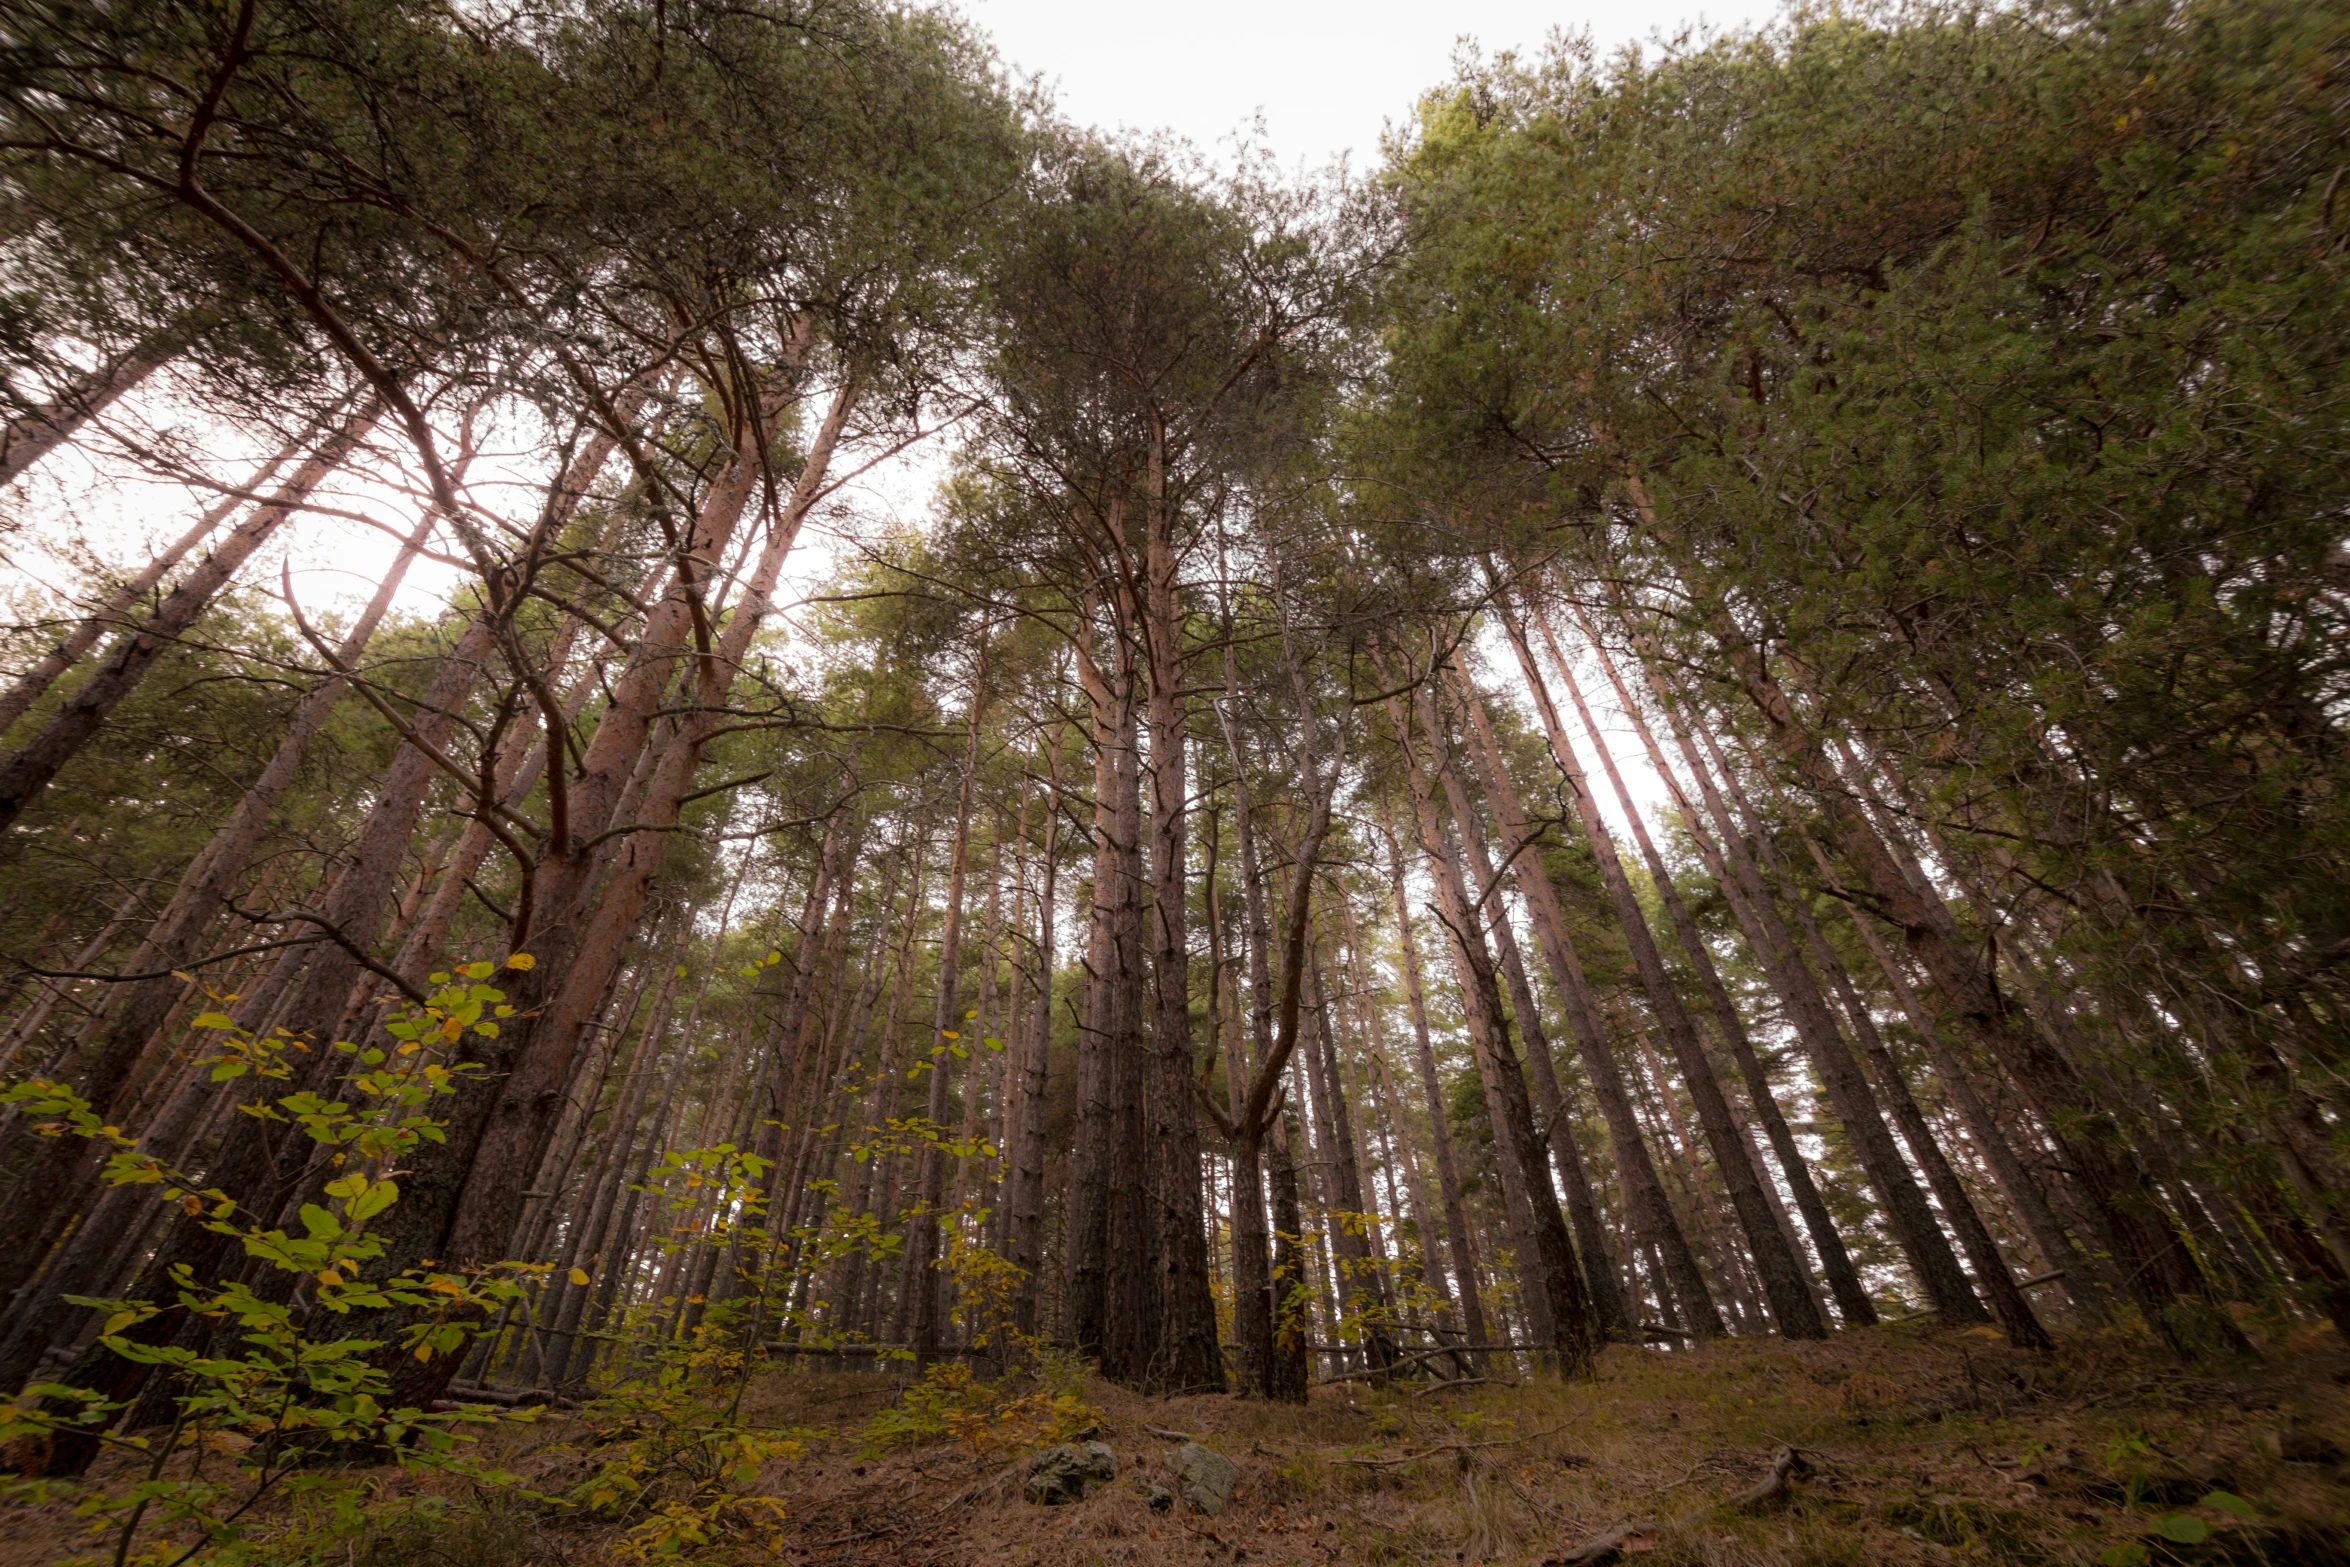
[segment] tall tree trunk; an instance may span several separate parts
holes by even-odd
[[[2212,1298],[2208,1282],[2109,1112],[2097,1104],[2075,1069],[2039,1036],[2026,1015],[2000,986],[1983,956],[1961,936],[1956,921],[1939,896],[1913,886],[1847,792],[1824,751],[1755,652],[1741,643],[1727,646],[1732,668],[1774,742],[1822,812],[1836,845],[1880,914],[1896,927],[1955,1015],[1965,1020],[2040,1112],[2095,1211],[2132,1296],[2158,1334],[2180,1355],[2247,1353],[2249,1340]]]
[[[165,910],[125,966],[132,973],[167,971],[187,962],[242,880],[270,816],[293,782],[310,744],[344,694],[343,678],[332,674],[302,699],[270,759],[187,869]],[[29,1326],[17,1308],[27,1269],[38,1265],[94,1191],[99,1151],[75,1139],[41,1139],[13,1190],[0,1230],[17,1239],[0,1257],[0,1290],[9,1291],[8,1342],[0,1351],[0,1385],[20,1386],[19,1363],[25,1353],[37,1359],[57,1324],[67,1319],[64,1294],[91,1294],[101,1287],[92,1269],[104,1265],[91,1244],[80,1245],[78,1265],[55,1273],[41,1286],[43,1326]],[[158,1044],[160,1025],[187,986],[169,974],[133,985],[78,1061],[72,1078],[112,1125],[131,1125],[140,1066]],[[354,664],[373,635],[432,524],[429,518],[408,541],[375,595],[343,640],[338,659]],[[17,1341],[31,1338],[41,1341],[18,1353]]]
[[[1233,811],[1240,852],[1243,899],[1242,935],[1248,990],[1248,1067],[1244,1073],[1237,1041],[1227,1060],[1234,1165],[1232,1219],[1235,1336],[1239,1350],[1240,1390],[1274,1397],[1281,1352],[1274,1339],[1279,1308],[1275,1292],[1276,1271],[1267,1247],[1282,1244],[1268,1228],[1265,1198],[1267,1127],[1249,1119],[1246,1086],[1274,1051],[1274,1000],[1271,973],[1271,927],[1248,772],[1248,756],[1229,706],[1217,704],[1232,769]],[[1237,660],[1228,634],[1225,651],[1227,690],[1238,689]]]
[[[1508,1036],[1494,972],[1462,873],[1458,848],[1436,814],[1430,769],[1449,782],[1452,770],[1435,749],[1442,741],[1425,688],[1418,693],[1421,726],[1435,759],[1424,764],[1401,706],[1391,701],[1390,710],[1402,750],[1423,849],[1434,873],[1438,913],[1447,930],[1464,1000],[1470,1036],[1494,1125],[1496,1161],[1503,1176],[1532,1339],[1570,1375],[1585,1374],[1592,1362],[1597,1328],[1549,1176],[1548,1161],[1537,1136],[1522,1071]]]
[[[1200,1139],[1193,1099],[1187,867],[1187,711],[1182,689],[1185,663],[1175,530],[1178,511],[1166,494],[1163,432],[1153,431],[1145,521],[1143,640],[1147,659],[1150,772],[1151,871],[1155,913],[1151,967],[1153,1007],[1145,1089],[1150,1210],[1155,1222],[1160,1316],[1149,1381],[1176,1393],[1222,1391],[1225,1379],[1209,1275],[1201,1197]]]
[[[1657,1021],[1672,1052],[1741,1229],[1761,1275],[1772,1312],[1784,1337],[1799,1339],[1825,1337],[1827,1329],[1802,1275],[1801,1266],[1780,1232],[1756,1180],[1722,1090],[1666,969],[1592,792],[1571,747],[1517,614],[1505,605],[1500,618],[1524,674],[1615,912]]]
[[[1431,1143],[1437,1168],[1451,1267],[1461,1304],[1463,1330],[1469,1343],[1491,1343],[1483,1311],[1481,1285],[1449,1122],[1448,1108],[1433,1053],[1419,955],[1407,898],[1405,872],[1394,828],[1383,822],[1407,1011],[1413,1028],[1414,1060],[1431,1128]]]
[[[923,1144],[916,1154],[917,1172],[914,1210],[908,1221],[903,1274],[911,1305],[901,1305],[918,1368],[928,1367],[942,1347],[945,1318],[940,1275],[940,1208],[945,1194],[946,1156],[942,1141],[949,1106],[950,1066],[956,1055],[969,1053],[955,1037],[963,1032],[957,1004],[960,944],[972,799],[977,780],[981,724],[986,702],[986,651],[983,643],[971,694],[953,837],[951,843],[929,1062],[930,1068]]]
[[[869,1103],[865,1112],[865,1133],[872,1143],[885,1143],[901,1085],[900,1027],[913,990],[913,947],[924,916],[929,841],[926,830],[918,828],[911,849],[911,868],[902,935],[895,957],[896,979],[881,1036]],[[891,1155],[883,1148],[869,1146],[859,1161],[859,1170],[847,1207],[849,1221],[861,1231],[859,1242],[843,1258],[834,1288],[838,1330],[843,1333],[865,1332],[868,1283],[876,1273],[868,1234],[879,1235],[894,1219],[888,1186],[877,1202],[875,1186],[890,1164]]]
[[[1748,1087],[1750,1097],[1822,1263],[1828,1286],[1846,1324],[1869,1325],[1878,1316],[1775,1097],[1766,1069],[1729,1000],[1718,974],[1692,927],[1681,933],[1713,1001],[1717,1020]],[[1703,816],[1693,805],[1666,759],[1652,730],[1595,634],[1588,638],[1645,747],[1656,773],[1665,782],[1712,878],[1724,896],[1745,939],[1772,978],[1800,1035],[1805,1017],[1788,995],[1777,949],[1741,882],[1732,874]],[[1710,798],[1712,786],[1685,735],[1677,730],[1684,755]],[[1688,918],[1685,909],[1675,916],[1677,928]],[[1660,890],[1668,883],[1659,875]]]
[[[1117,962],[1118,904],[1126,888],[1117,852],[1120,752],[1129,729],[1130,681],[1121,663],[1106,674],[1083,640],[1096,634],[1097,607],[1089,593],[1079,616],[1082,629],[1074,660],[1089,709],[1093,760],[1093,863],[1083,997],[1079,1021],[1075,1081],[1075,1141],[1071,1156],[1066,1232],[1067,1302],[1072,1340],[1080,1355],[1102,1356],[1108,1335],[1112,1169],[1117,1157],[1117,1107],[1114,1100],[1113,967]]]
[[[312,492],[344,460],[380,417],[383,405],[372,397],[299,467],[289,482],[233,529],[183,579],[136,631],[121,638],[111,652],[39,732],[0,763],[0,832],[12,826],[122,702],[138,688],[155,662],[187,632],[252,554],[305,503]]]
[[[351,948],[364,950],[373,943],[389,910],[400,863],[413,835],[437,767],[422,746],[445,747],[456,728],[456,715],[497,638],[491,621],[476,617],[442,663],[411,727],[416,740],[402,743],[378,791],[376,803],[342,869],[311,918],[351,946],[326,941],[287,953],[272,978],[241,1009],[240,1025],[258,1033],[273,1011],[292,1035],[312,1039],[311,1051],[288,1084],[250,1076],[235,1104],[277,1097],[281,1090],[320,1087],[340,1060],[324,1036],[339,1021],[361,964]],[[273,1215],[292,1191],[267,1184],[307,1159],[307,1142],[279,1144],[240,1119],[206,1174],[213,1185],[234,1195],[246,1215]],[[175,1223],[149,1258],[126,1298],[167,1299],[175,1297],[174,1269],[184,1267],[199,1280],[212,1277],[232,1248],[230,1239],[192,1223]],[[84,1352],[71,1371],[76,1384],[128,1399],[144,1384],[149,1367],[100,1347]],[[183,1313],[168,1310],[128,1330],[142,1343],[162,1343],[183,1327]],[[98,1449],[94,1434],[61,1444],[54,1456],[62,1472],[79,1472]],[[209,1084],[190,1084],[190,1095],[202,1094]],[[529,1172],[515,1181],[519,1192]]]
[[[126,617],[186,556],[245,502],[245,495],[260,491],[301,446],[290,441],[242,483],[239,490],[207,508],[189,528],[138,571],[107,592],[96,607],[0,695],[0,737],[4,735],[111,630],[126,625]]]
[[[549,879],[544,858],[538,876],[553,883],[540,905],[566,911],[552,927],[533,921],[539,969],[558,970],[556,980],[528,985],[518,1020],[528,1023],[491,1041],[467,1038],[469,1057],[493,1074],[506,1073],[494,1103],[459,1107],[451,1114],[448,1145],[419,1160],[419,1178],[429,1166],[433,1183],[405,1196],[395,1214],[416,1210],[400,1226],[411,1255],[490,1261],[511,1235],[522,1182],[541,1157],[571,1060],[605,984],[623,958],[709,738],[723,717],[727,693],[746,662],[801,524],[818,496],[857,391],[853,380],[837,388],[807,457],[714,644],[688,668],[693,705],[655,764],[632,814],[624,819],[600,808],[621,768],[595,768],[606,726],[627,703],[613,701],[588,748],[586,774],[603,779],[604,791],[570,790],[569,809],[575,828],[566,866]],[[592,877],[581,835],[605,822],[617,831],[595,858],[609,873]],[[446,1383],[427,1362],[424,1373],[401,1367],[419,1395]],[[617,718],[624,735],[650,729],[648,708]],[[746,499],[763,465],[741,458]],[[663,604],[647,620],[646,642],[658,638]],[[711,518],[715,535],[731,531],[732,519]],[[645,697],[657,700],[661,683],[646,682]],[[670,623],[683,634],[691,608]],[[720,508],[740,516],[740,501]]]
[[[1410,1214],[1416,1234],[1415,1269],[1435,1308],[1441,1327],[1450,1327],[1452,1295],[1443,1271],[1434,1258],[1440,1218],[1429,1200],[1423,1169],[1402,1112],[1401,1095],[1394,1081],[1380,1009],[1372,986],[1371,967],[1352,902],[1341,902],[1340,911],[1345,927],[1347,970],[1350,989],[1358,996],[1368,1059],[1390,1154],[1390,1189],[1408,1196]],[[1403,1209],[1399,1202],[1394,1206],[1400,1220]]]
[[[1324,1152],[1326,1228],[1338,1276],[1341,1326],[1351,1325],[1359,1336],[1370,1368],[1392,1366],[1398,1355],[1387,1322],[1389,1311],[1386,1288],[1370,1243],[1369,1230],[1378,1220],[1366,1199],[1339,1067],[1339,1056],[1317,946],[1307,957],[1310,998],[1300,1052],[1318,1142]]]
[[[1032,1337],[1039,1332],[1038,1292],[1044,1257],[1045,1179],[1044,1126],[1052,1028],[1053,964],[1056,947],[1056,898],[1061,814],[1061,748],[1057,734],[1048,742],[1046,811],[1038,877],[1032,1004],[1024,1037],[1016,1044],[1018,1072],[1008,1074],[1008,1093],[1016,1110],[1009,1113],[1007,1254],[1021,1272],[1011,1307],[1014,1331]]]
[[[681,963],[666,960],[647,1020],[598,1150],[598,1170],[573,1221],[564,1254],[559,1258],[551,1287],[538,1308],[546,1317],[544,1382],[532,1385],[561,1386],[568,1381],[572,1364],[578,1360],[577,1335],[592,1289],[572,1282],[569,1272],[609,1271],[616,1260],[607,1254],[613,1234],[626,1236],[634,1211],[623,1212],[616,1227],[612,1220],[631,1166],[646,1097],[665,1046]],[[671,1051],[656,1127],[666,1118],[677,1078],[692,1052],[690,1038]],[[623,1016],[616,1026],[625,1028],[631,1019]]]
[[[145,340],[119,359],[77,378],[50,401],[0,425],[0,486],[10,483],[49,452],[72,439],[85,424],[170,361],[176,351],[172,340],[159,335]]]
[[[1548,1038],[1503,899],[1503,890],[1476,816],[1460,819],[1462,838],[1480,907],[1488,910],[1489,929],[1530,1063],[1544,1118],[1543,1134],[1566,1190],[1588,1290],[1602,1329],[1630,1332],[1635,1326],[1624,1306],[1614,1264],[1573,1127],[1568,1121]],[[1472,749],[1489,768],[1501,765],[1497,746],[1486,756],[1491,738],[1476,691],[1463,683],[1462,691],[1473,728]],[[1448,796],[1457,811],[1474,810],[1465,790],[1456,789],[1448,778]]]
[[[1702,1337],[1719,1336],[1723,1330],[1708,1287],[1668,1201],[1636,1117],[1625,1081],[1570,934],[1558,893],[1539,857],[1537,836],[1485,720],[1483,697],[1471,687],[1463,693],[1472,710],[1471,755],[1503,833],[1506,863],[1521,864],[1518,882],[1534,921],[1538,939],[1562,997],[1584,1066],[1610,1133],[1611,1149],[1634,1233],[1661,1256],[1666,1274],[1689,1314],[1682,1326]]]

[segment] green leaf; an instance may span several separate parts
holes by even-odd
[[[349,1204],[348,1213],[352,1222],[361,1222],[383,1212],[398,1201],[399,1191],[396,1181],[383,1180],[372,1183]]]
[[[2182,1544],[2199,1544],[2211,1537],[2216,1531],[2213,1525],[2187,1514],[2168,1514],[2156,1519],[2149,1530],[2164,1539]]]
[[[343,1224],[328,1210],[315,1204],[303,1204],[300,1210],[300,1217],[313,1240],[329,1240],[339,1238],[345,1233]]]
[[[192,1027],[208,1029],[229,1029],[235,1027],[233,1019],[222,1013],[215,1011],[207,1011],[196,1016],[191,1023]]]
[[[2244,1519],[2254,1519],[2260,1516],[2257,1508],[2240,1496],[2224,1490],[2215,1490],[2202,1498],[2197,1505],[2216,1509]]]

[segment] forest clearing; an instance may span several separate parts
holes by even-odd
[[[1073,124],[958,11],[859,0],[0,0],[0,1563],[1249,1562],[2319,1564],[2350,1560],[2350,17],[2300,0],[1872,4],[1627,47],[1457,53],[1358,171]]]

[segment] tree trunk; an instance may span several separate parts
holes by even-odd
[[[1614,1263],[1573,1128],[1567,1117],[1549,1041],[1503,899],[1499,879],[1476,816],[1458,817],[1480,907],[1486,909],[1496,952],[1525,1044],[1544,1118],[1543,1134],[1565,1187],[1588,1290],[1602,1330],[1629,1332],[1636,1326],[1625,1309]],[[1462,692],[1473,732],[1471,749],[1489,770],[1502,765],[1475,691],[1464,682]],[[1448,775],[1448,797],[1457,813],[1474,811],[1465,791]]]
[[[571,1060],[606,982],[623,959],[706,744],[724,712],[725,699],[771,606],[771,595],[803,520],[819,494],[836,443],[856,396],[850,382],[837,389],[805,462],[712,649],[690,666],[694,707],[660,755],[632,816],[623,821],[599,808],[622,769],[594,767],[605,743],[605,728],[628,703],[615,699],[590,744],[584,773],[603,779],[603,791],[571,790],[570,811],[579,832],[619,829],[596,860],[610,869],[607,877],[586,876],[588,857],[576,841],[541,906],[567,910],[567,917],[550,928],[533,921],[540,968],[560,971],[558,980],[528,986],[524,997],[545,1000],[518,1010],[526,1028],[511,1028],[495,1042],[468,1037],[469,1058],[503,1079],[494,1104],[457,1107],[448,1127],[449,1144],[418,1163],[433,1168],[441,1185],[432,1202],[405,1196],[395,1214],[416,1210],[401,1227],[415,1254],[490,1261],[511,1235],[522,1183],[541,1157]],[[649,729],[650,708],[618,717],[623,735]],[[401,1371],[436,1396],[446,1377],[418,1377],[409,1363]],[[657,640],[663,603],[648,620],[645,642]],[[758,478],[756,462],[745,461],[744,497]],[[711,518],[713,534],[731,531],[732,517]],[[657,701],[660,686],[647,681],[642,695]],[[682,634],[688,615],[670,617]],[[739,500],[720,509],[740,515]],[[625,684],[639,673],[633,660]]]
[[[0,832],[13,825],[126,698],[137,689],[156,661],[187,632],[252,554],[307,501],[310,494],[344,460],[381,415],[381,401],[370,399],[297,470],[289,482],[233,529],[182,580],[135,632],[125,636],[36,736],[0,762]]]
[[[1690,1313],[1683,1326],[1702,1337],[1718,1337],[1723,1330],[1709,1290],[1669,1203],[1640,1129],[1623,1076],[1571,938],[1558,894],[1539,858],[1537,840],[1515,786],[1483,721],[1483,698],[1471,687],[1466,694],[1472,712],[1471,753],[1505,838],[1505,862],[1522,865],[1518,878],[1554,980],[1564,1000],[1580,1056],[1609,1129],[1614,1160],[1634,1232],[1659,1253],[1673,1288]]]
[[[344,867],[321,902],[315,918],[362,951],[373,942],[388,912],[400,861],[412,838],[437,766],[415,743],[401,745]],[[291,1034],[312,1039],[310,1051],[288,1083],[248,1076],[235,1104],[279,1098],[281,1091],[320,1087],[341,1060],[322,1033],[338,1022],[361,965],[344,946],[323,942],[287,953],[273,976],[242,1008],[241,1025],[257,1032],[273,1010]],[[413,733],[428,746],[444,747],[456,727],[454,714],[474,684],[496,638],[491,622],[477,617],[447,656],[419,707]],[[266,1188],[282,1152],[274,1140],[239,1120],[206,1174],[212,1184],[237,1196],[243,1213],[274,1215],[292,1191]],[[169,1228],[125,1298],[166,1299],[177,1295],[173,1269],[185,1266],[199,1281],[211,1278],[231,1249],[231,1239],[185,1221]],[[99,1347],[85,1352],[73,1367],[73,1383],[128,1398],[143,1385],[149,1368]],[[162,1343],[180,1330],[183,1313],[168,1310],[128,1330],[143,1343]],[[95,1435],[60,1445],[56,1460],[77,1474],[98,1449]],[[307,1141],[287,1144],[290,1169],[307,1159]],[[189,1084],[187,1094],[211,1099],[209,1084]],[[519,1193],[530,1172],[524,1170],[515,1184]],[[286,996],[281,1010],[273,995]]]
[[[159,336],[142,342],[117,361],[79,377],[52,400],[0,425],[0,487],[12,482],[47,453],[72,439],[81,427],[168,362],[176,352],[171,342]]]
[[[1324,1152],[1326,1225],[1339,1279],[1340,1326],[1359,1334],[1370,1368],[1386,1368],[1398,1356],[1387,1323],[1389,1308],[1385,1283],[1372,1252],[1368,1230],[1378,1221],[1365,1196],[1339,1069],[1339,1060],[1317,950],[1311,950],[1307,964],[1312,997],[1299,1050],[1319,1143]]]
[[[1446,925],[1464,999],[1471,1042],[1486,1092],[1510,1213],[1532,1340],[1557,1355],[1562,1372],[1585,1375],[1592,1361],[1596,1326],[1550,1180],[1547,1160],[1536,1133],[1522,1072],[1509,1039],[1495,976],[1463,877],[1457,847],[1437,817],[1427,765],[1422,762],[1405,716],[1392,701],[1389,707],[1401,742],[1422,845],[1433,870],[1440,918]],[[1425,688],[1419,694],[1422,727],[1432,748],[1441,742]],[[1449,780],[1450,766],[1440,759],[1432,764]]]
[[[1752,649],[1738,644],[1727,649],[1732,667],[1775,743],[1822,811],[1839,850],[1882,916],[1894,924],[1953,1012],[1966,1021],[2037,1108],[2098,1215],[2127,1286],[2151,1326],[2180,1355],[2248,1353],[2248,1339],[2212,1298],[2207,1281],[2110,1114],[2096,1104],[2075,1069],[2036,1034],[2029,1019],[1998,985],[1987,961],[1965,941],[1943,900],[1913,886],[1845,790],[1823,750]]]
[[[0,736],[4,736],[109,630],[126,626],[126,617],[198,545],[246,501],[243,494],[231,494],[203,512],[188,529],[137,572],[106,593],[97,606],[0,696]],[[240,486],[242,493],[259,492],[300,447],[300,441],[288,443]]]
[[[1053,961],[1056,945],[1056,897],[1061,813],[1061,748],[1056,734],[1048,758],[1048,794],[1038,881],[1032,1010],[1017,1049],[1018,1071],[1007,1076],[1012,1105],[1005,1149],[1009,1161],[1007,1251],[1010,1261],[1022,1271],[1011,1308],[1014,1331],[1033,1338],[1038,1332],[1038,1288],[1043,1264],[1045,1187],[1044,1124],[1052,1027]]]
[[[98,1292],[104,1260],[86,1240],[41,1283],[38,1303],[18,1294],[27,1280],[22,1270],[37,1265],[95,1192],[99,1151],[78,1138],[38,1140],[32,1161],[19,1178],[0,1229],[17,1240],[0,1258],[0,1290],[9,1291],[8,1342],[0,1348],[0,1383],[12,1388],[48,1344],[55,1328],[73,1315],[62,1296]],[[125,966],[133,974],[171,969],[188,961],[244,876],[269,817],[292,784],[308,747],[343,695],[344,680],[333,674],[303,697],[269,761],[184,873],[172,899]],[[160,1026],[186,987],[183,981],[169,977],[135,983],[78,1064],[73,1079],[111,1124],[132,1125],[139,1068],[159,1043]],[[342,643],[337,658],[355,664],[374,632],[431,525],[429,518],[411,539]],[[20,1301],[33,1306],[44,1321],[34,1326],[15,1308]]]
[[[1681,934],[1714,1003],[1716,1015],[1800,1213],[1818,1251],[1829,1288],[1847,1325],[1869,1325],[1878,1316],[1779,1106],[1766,1069],[1729,1001],[1718,972],[1696,938],[1693,923]],[[1657,775],[1665,782],[1713,880],[1731,908],[1742,934],[1772,979],[1800,1036],[1805,1021],[1783,981],[1782,959],[1745,889],[1724,862],[1722,851],[1666,761],[1654,733],[1595,634],[1589,640],[1643,742]],[[1698,776],[1701,790],[1712,800],[1712,784],[1675,721],[1685,759]],[[1675,917],[1677,928],[1689,919],[1684,908]],[[1677,893],[1672,906],[1681,909]]]
[[[1720,1086],[1670,978],[1593,795],[1573,752],[1517,615],[1505,606],[1500,617],[1529,685],[1594,858],[1656,1018],[1672,1052],[1750,1252],[1760,1272],[1773,1315],[1784,1337],[1799,1339],[1824,1337],[1827,1331],[1795,1256],[1780,1232],[1756,1180]],[[1554,645],[1553,656],[1581,710],[1580,695]]]
[[[1462,1310],[1462,1327],[1468,1343],[1490,1343],[1482,1305],[1482,1292],[1449,1124],[1448,1108],[1432,1050],[1418,950],[1410,914],[1400,849],[1394,829],[1382,822],[1382,835],[1386,843],[1408,1017],[1412,1020],[1415,1065],[1430,1122],[1432,1148],[1437,1167],[1451,1266]]]
[[[972,798],[977,779],[981,723],[986,701],[985,646],[971,694],[954,832],[949,851],[948,877],[931,1039],[926,1124],[917,1159],[915,1207],[908,1221],[903,1274],[911,1305],[901,1303],[918,1369],[933,1363],[943,1343],[944,1316],[940,1284],[940,1209],[945,1192],[946,1156],[942,1142],[949,1101],[951,1064],[957,1054],[968,1054],[956,1037],[963,1032],[957,1004],[959,955]]]
[[[1150,857],[1155,916],[1151,965],[1153,1007],[1144,1096],[1150,1210],[1155,1222],[1159,1311],[1148,1381],[1157,1388],[1184,1393],[1222,1391],[1224,1372],[1209,1276],[1202,1208],[1200,1141],[1193,1097],[1187,887],[1187,711],[1182,691],[1184,659],[1175,532],[1177,509],[1166,497],[1163,441],[1154,430],[1145,518],[1143,641],[1147,658],[1150,749]]]
[[[895,958],[897,976],[885,1020],[865,1119],[867,1136],[875,1143],[886,1143],[901,1085],[899,1029],[912,993],[913,949],[925,910],[928,840],[926,831],[918,830],[911,850],[912,864],[902,935]],[[842,1260],[834,1288],[837,1331],[846,1335],[865,1331],[867,1286],[876,1273],[870,1240],[863,1235]],[[887,1187],[877,1203],[875,1188],[892,1156],[883,1148],[869,1147],[859,1163],[859,1172],[846,1208],[851,1223],[871,1236],[884,1232],[894,1219]]]

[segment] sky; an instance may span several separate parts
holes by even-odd
[[[1450,4],[1412,0],[1196,0],[1179,8],[1099,4],[1088,0],[961,0],[966,14],[993,37],[1007,62],[1046,78],[1068,119],[1105,128],[1173,129],[1208,152],[1262,114],[1267,142],[1285,166],[1319,169],[1344,152],[1359,172],[1376,164],[1383,124],[1405,119],[1418,95],[1446,79],[1457,42],[1472,38],[1488,53],[1537,51],[1552,29],[1586,33],[1602,53],[1701,21],[1723,28],[1764,19],[1777,7],[1747,0],[1453,0]]]

